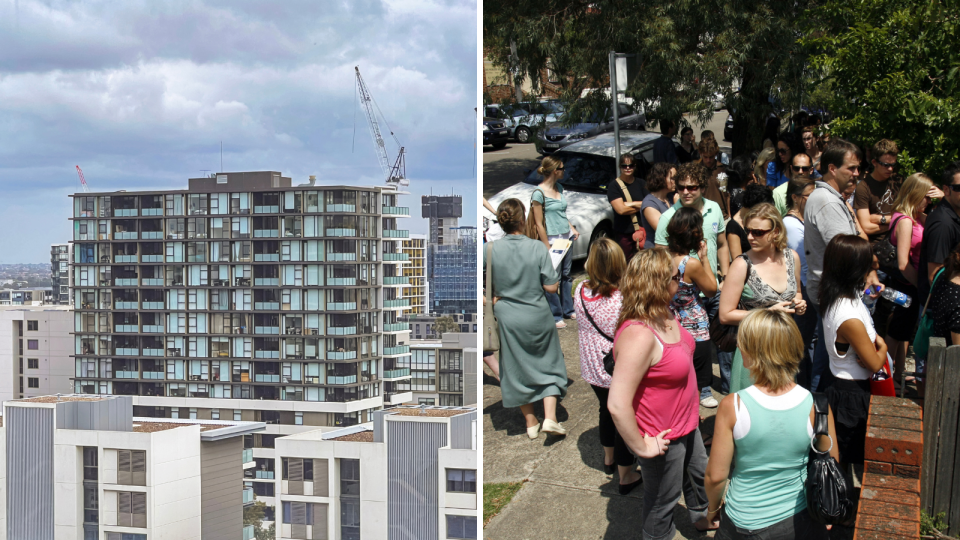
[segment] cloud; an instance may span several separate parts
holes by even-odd
[[[0,236],[0,250],[26,262],[47,260],[49,244],[67,240],[69,204],[66,194],[78,188],[74,166],[80,164],[94,191],[184,188],[189,177],[220,169],[220,142],[225,170],[278,170],[300,182],[312,173],[333,183],[380,183],[381,172],[364,114],[357,103],[354,66],[358,66],[376,102],[391,165],[401,144],[406,149],[408,177],[419,179],[410,187],[417,195],[446,184],[465,196],[465,217],[475,221],[476,168],[475,164],[477,76],[476,1],[407,1],[279,2],[188,1],[172,3],[147,1],[91,2],[0,0],[0,184],[12,210],[0,216],[3,226],[27,230],[26,234]],[[425,227],[418,218],[409,220],[411,230]],[[419,206],[410,196],[404,204]]]

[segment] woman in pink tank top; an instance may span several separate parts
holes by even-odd
[[[673,510],[682,492],[692,521],[698,530],[715,529],[719,523],[707,521],[707,496],[703,485],[707,457],[699,432],[699,395],[693,363],[695,340],[679,323],[668,308],[678,286],[678,268],[664,247],[642,250],[632,258],[621,281],[622,307],[614,344],[615,367],[608,400],[608,407],[618,430],[627,445],[639,458],[644,489],[642,516],[644,539],[672,538],[675,533]]]

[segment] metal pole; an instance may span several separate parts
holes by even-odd
[[[615,155],[617,166],[619,168],[620,154],[620,140],[619,125],[618,102],[618,94],[616,76],[616,60],[617,54],[613,50],[609,54],[610,86],[612,103],[611,105],[613,114],[614,130],[614,137]],[[617,173],[619,174],[618,168]]]

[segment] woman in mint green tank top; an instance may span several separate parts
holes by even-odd
[[[708,518],[721,521],[715,538],[731,540],[742,539],[771,540],[805,539],[828,540],[827,527],[811,519],[806,507],[805,487],[807,465],[813,429],[813,396],[794,382],[805,348],[798,328],[789,313],[767,309],[756,309],[740,322],[737,346],[755,384],[728,396],[722,402],[717,413],[713,445],[706,472],[705,485],[709,501]],[[830,453],[836,460],[840,454],[829,438],[821,436],[816,443],[821,452],[831,448]],[[832,411],[829,416],[829,434],[836,441]]]

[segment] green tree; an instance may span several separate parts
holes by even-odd
[[[269,529],[263,529],[262,524],[265,514],[266,503],[258,500],[253,505],[245,507],[243,511],[243,522],[244,526],[253,525],[255,536],[257,540],[273,540],[275,536],[272,525]]]
[[[760,147],[765,119],[775,108],[770,98],[786,107],[797,107],[806,85],[804,50],[797,44],[799,21],[811,1],[744,0],[737,2],[706,0],[490,0],[484,3],[483,29],[485,54],[496,64],[519,76],[529,75],[535,90],[541,88],[541,75],[548,66],[559,74],[563,100],[571,103],[579,97],[583,88],[600,85],[608,79],[608,51],[639,54],[640,75],[628,85],[627,95],[643,106],[648,118],[680,118],[683,113],[694,113],[701,122],[714,114],[714,96],[718,94],[735,110],[734,155]],[[603,94],[597,93],[595,99],[583,105],[593,110],[606,106]],[[511,42],[516,45],[517,55],[511,55]]]
[[[434,328],[436,333],[442,336],[443,333],[450,332],[460,332],[460,327],[451,316],[446,315],[437,318],[434,322]]]
[[[960,21],[960,7],[955,0],[830,0],[808,12],[806,34],[802,42],[812,54],[811,66],[823,75],[823,82],[832,86],[828,105],[836,118],[831,124],[832,133],[870,145],[882,137],[896,140],[901,150],[900,161],[903,172],[924,171],[938,179],[945,165],[959,158],[957,142],[960,138]]]

